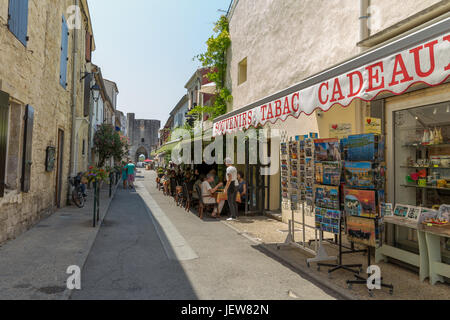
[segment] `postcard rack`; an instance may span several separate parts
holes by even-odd
[[[315,240],[316,245],[313,250],[309,245],[309,240],[307,240],[307,229],[315,230],[315,226],[309,225],[306,221],[306,216],[313,211],[313,196],[312,191],[313,165],[313,161],[307,160],[312,158],[312,154],[308,154],[308,158],[305,152],[305,142],[312,144],[313,133],[307,137],[298,137],[288,139],[284,132],[281,141],[281,168],[282,190],[282,196],[283,210],[291,210],[291,217],[288,222],[288,235],[285,242],[277,245],[278,250],[284,246],[292,246],[301,249],[310,254],[316,255],[317,251],[317,234],[315,231]],[[295,225],[301,225],[301,241],[297,241]],[[295,214],[300,211],[302,221],[296,221]],[[311,178],[307,181],[307,176]]]

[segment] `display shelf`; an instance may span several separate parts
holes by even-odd
[[[445,143],[443,144],[432,144],[428,145],[416,144],[408,144],[402,146],[406,148],[408,148],[406,147],[422,148],[443,148],[450,147],[450,143]]]
[[[427,189],[439,190],[446,191],[450,191],[450,188],[442,188],[431,186],[422,186],[410,184],[401,184],[402,187],[410,188]]]
[[[404,165],[400,166],[400,168],[413,169],[446,169],[450,170],[450,167],[441,167],[437,166],[439,167],[427,166],[411,166]]]

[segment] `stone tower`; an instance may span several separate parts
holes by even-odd
[[[160,121],[158,120],[135,119],[135,113],[127,113],[127,131],[131,146],[129,154],[130,159],[137,162],[140,155],[142,154],[149,158],[152,151],[157,148],[159,139]]]

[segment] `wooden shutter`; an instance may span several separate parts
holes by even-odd
[[[31,183],[31,177],[32,155],[32,148],[34,116],[34,108],[27,104],[25,113],[24,138],[23,158],[22,173],[22,180],[21,178],[22,186],[22,192],[29,192]]]
[[[22,44],[26,46],[27,42],[28,15],[28,0],[9,0],[8,21],[8,25],[9,29],[17,38]]]
[[[92,74],[90,73],[88,74],[87,74],[84,80],[85,81],[84,86],[84,117],[88,117],[90,114],[91,91]]]
[[[62,18],[61,39],[61,47],[60,68],[60,83],[63,88],[67,88],[67,76],[68,54],[68,42],[69,32],[66,20],[64,16]]]
[[[4,196],[5,185],[6,179],[6,169],[7,147],[8,136],[9,100],[9,95],[1,90],[0,93],[0,197]]]
[[[92,46],[92,36],[87,30],[86,33],[86,43],[85,47],[86,51],[86,62],[91,62]]]

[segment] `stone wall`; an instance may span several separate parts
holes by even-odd
[[[0,243],[15,237],[29,228],[43,217],[53,212],[56,205],[55,197],[56,183],[56,169],[52,172],[45,172],[46,150],[48,146],[58,147],[58,129],[64,130],[64,154],[62,174],[61,206],[65,205],[67,200],[72,117],[71,109],[72,101],[71,89],[73,80],[72,71],[73,61],[72,54],[74,31],[69,30],[69,56],[67,77],[68,86],[65,90],[59,83],[61,36],[61,23],[63,14],[67,17],[67,8],[74,4],[73,0],[29,0],[28,32],[29,40],[26,47],[16,39],[6,26],[8,13],[8,0],[0,0],[0,81],[0,89],[10,95],[11,108],[15,108],[17,112],[10,120],[12,124],[9,145],[14,146],[17,142],[21,146],[16,150],[9,149],[11,156],[8,160],[7,173],[11,186],[4,198],[0,198]],[[23,132],[23,123],[19,122],[27,104],[33,106],[35,113],[33,132],[31,180],[31,187],[28,193],[20,193],[20,186]],[[77,87],[77,114],[82,108],[83,87],[78,79],[83,68],[79,63],[76,77]],[[84,31],[80,35],[80,49],[77,55],[80,60],[84,59]]]
[[[153,120],[135,119],[135,114],[129,113],[127,116],[127,131],[131,146],[129,155],[131,160],[136,161],[136,152],[144,148],[146,152],[148,157],[154,148],[158,146],[158,136],[161,124],[159,120]]]

